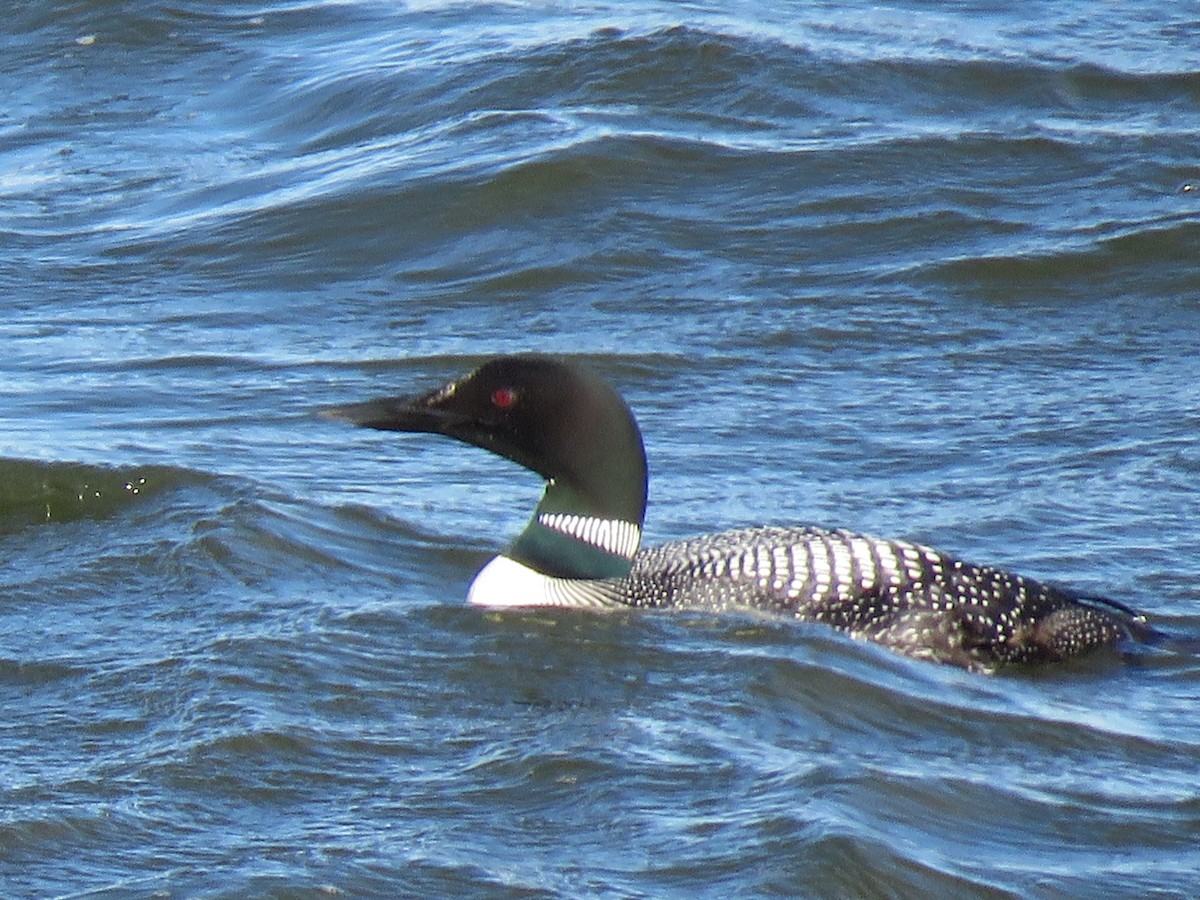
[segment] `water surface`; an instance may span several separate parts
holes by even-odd
[[[358,432],[313,417],[321,405],[429,387],[496,352],[541,349],[586,357],[622,388],[642,422],[651,465],[650,542],[744,524],[812,523],[896,536],[1122,600],[1184,640],[1200,637],[1195,555],[1200,523],[1200,208],[1200,9],[1194,4],[833,4],[102,3],[16,4],[0,42],[0,341],[0,546],[5,562],[0,593],[0,885],[9,897],[478,896],[1190,896],[1200,870],[1198,659],[1179,646],[988,678],[906,660],[809,625],[753,618],[542,611],[501,615],[464,607],[473,573],[521,527],[540,493],[536,477],[479,451],[434,438]]]

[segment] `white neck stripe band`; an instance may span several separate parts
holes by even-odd
[[[638,526],[627,521],[557,513],[543,513],[538,516],[539,523],[546,527],[601,549],[609,553],[631,559],[636,553],[640,544],[641,532]]]

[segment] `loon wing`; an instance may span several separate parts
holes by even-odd
[[[664,544],[638,553],[625,590],[626,602],[641,606],[686,606],[714,609],[752,608],[792,615],[799,620],[820,622],[911,656],[988,671],[1003,663],[1059,660],[1133,636],[1144,619],[1123,604],[1100,597],[1083,596],[988,566],[971,564],[919,545],[815,528],[759,528],[732,531]]]

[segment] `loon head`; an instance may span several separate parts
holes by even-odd
[[[583,364],[537,353],[498,357],[432,391],[411,397],[385,398],[325,410],[324,416],[375,429],[442,434],[487,449],[541,475],[546,481],[545,493],[528,525],[505,554],[545,575],[570,578],[618,577],[627,574],[639,544],[647,496],[647,467],[641,435],[629,407],[612,387]]]

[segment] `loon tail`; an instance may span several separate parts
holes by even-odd
[[[1100,609],[1111,614],[1115,614],[1117,618],[1126,620],[1129,625],[1137,625],[1146,626],[1146,616],[1137,610],[1121,602],[1105,596],[1079,593],[1071,591],[1072,597],[1080,603]]]
[[[1076,599],[1083,603],[1110,613],[1121,622],[1130,640],[1141,647],[1186,657],[1200,658],[1200,636],[1168,631],[1149,623],[1146,615],[1116,600],[1098,595],[1077,595]]]

